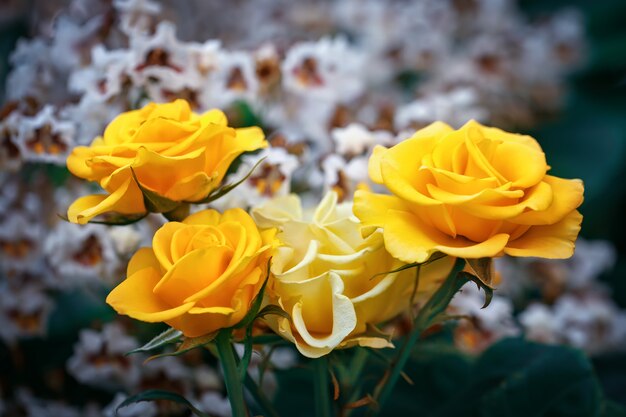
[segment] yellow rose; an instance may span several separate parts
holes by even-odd
[[[266,277],[267,265],[274,242],[275,229],[260,232],[253,220],[245,211],[236,208],[228,210],[221,215],[216,210],[205,210],[189,216],[182,222],[169,222],[158,230],[153,239],[153,248],[141,248],[129,262],[126,279],[109,294],[106,301],[118,312],[146,322],[164,322],[181,331],[188,337],[198,337],[237,324],[248,312]]]
[[[294,195],[275,199],[254,210],[252,214],[261,227],[275,226],[280,229],[277,239],[281,241],[281,246],[274,251],[271,269],[272,277],[266,290],[266,302],[278,305],[290,314],[292,320],[279,316],[269,316],[269,324],[278,334],[293,342],[301,353],[308,357],[320,357],[334,349],[356,345],[375,347],[386,347],[390,344],[383,338],[366,333],[369,324],[374,325],[390,319],[409,307],[415,282],[416,270],[411,269],[395,273],[386,273],[404,265],[385,250],[381,233],[376,232],[365,238],[361,238],[359,221],[351,214],[352,208],[350,203],[337,204],[337,193],[329,192],[313,213],[303,214],[299,199]],[[449,271],[453,260],[446,258],[421,268],[417,300],[433,292]]]
[[[567,180],[545,174],[549,168],[539,144],[531,137],[509,133],[471,121],[457,131],[445,124],[438,122],[416,132],[412,137],[389,149],[379,146],[375,148],[369,163],[369,175],[374,182],[385,185],[393,195],[377,194],[365,191],[355,192],[354,212],[370,230],[379,227],[383,229],[385,245],[394,256],[406,262],[423,262],[435,251],[469,259],[496,256],[506,254],[523,257],[566,258],[572,255],[582,219],[581,214],[576,209],[583,202],[583,185],[581,180]]]
[[[220,110],[212,110],[200,115],[191,112],[189,105],[185,100],[177,100],[171,103],[163,104],[151,103],[139,110],[129,111],[118,116],[107,127],[103,136],[95,139],[89,147],[76,147],[67,160],[67,166],[74,175],[92,181],[96,181],[110,194],[85,196],[75,201],[68,209],[68,217],[71,222],[83,224],[99,214],[110,212],[133,214],[146,212],[143,195],[132,175],[132,169],[142,187],[170,200],[178,202],[194,202],[202,199],[219,186],[232,161],[243,152],[256,150],[267,146],[263,133],[258,127],[239,129],[228,127],[225,115]]]

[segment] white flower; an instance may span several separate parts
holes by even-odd
[[[0,121],[0,167],[5,170],[16,171],[21,168],[22,162],[22,152],[16,141],[18,136],[21,119],[20,115],[16,112],[13,112],[9,115]]]
[[[100,279],[110,280],[114,277],[120,263],[112,241],[105,228],[98,225],[91,224],[80,226],[65,222],[59,222],[52,233],[47,236],[44,246],[45,256],[51,266],[60,276],[64,277],[67,285],[74,285],[98,283]]]
[[[186,89],[196,90],[201,86],[202,80],[194,67],[189,65],[190,54],[187,45],[177,39],[176,34],[176,26],[172,23],[164,21],[158,24],[155,34],[151,36],[135,35],[130,38],[130,48],[132,52],[132,63],[130,75],[134,85],[144,87],[151,99],[159,101],[168,101],[165,93],[174,93]]]
[[[390,145],[393,139],[391,133],[386,131],[371,131],[361,124],[356,123],[352,123],[344,128],[336,128],[331,131],[331,135],[336,145],[336,149],[339,154],[350,156],[359,155],[369,152],[375,145]]]
[[[0,224],[9,221],[16,214],[32,221],[41,221],[41,216],[43,207],[43,203],[40,195],[35,192],[41,184],[39,180],[32,184],[28,185],[23,182],[19,174],[4,172],[0,172]]]
[[[517,334],[519,331],[513,319],[513,305],[510,299],[496,295],[494,295],[490,304],[487,308],[482,308],[485,300],[485,295],[474,282],[469,282],[464,285],[459,293],[457,293],[450,304],[456,314],[466,315],[470,316],[476,320],[481,330],[485,330],[492,334],[495,340],[503,337]]]
[[[567,286],[573,289],[587,287],[597,280],[601,274],[612,269],[616,263],[617,255],[615,247],[608,241],[597,240],[591,241],[579,238],[576,243],[574,255],[570,259],[559,262],[555,261],[548,261],[548,262],[561,265],[567,269]]]
[[[436,93],[425,96],[399,108],[396,113],[394,124],[398,130],[425,126],[435,121],[443,121],[453,126],[460,126],[472,119],[483,121],[488,118],[488,112],[479,103],[479,98],[475,90],[468,88],[459,88],[446,93]]]
[[[28,390],[23,388],[19,388],[15,396],[17,401],[16,401],[25,412],[25,417],[49,417],[53,416],[58,417],[84,417],[84,414],[79,411],[79,409],[73,406],[65,404],[63,402],[40,399],[36,397]]]
[[[554,306],[554,314],[558,325],[560,340],[565,343],[584,350],[590,354],[595,354],[613,350],[617,347],[623,347],[626,340],[624,329],[624,312],[619,311],[617,307],[608,297],[595,294],[586,294],[582,297],[568,295],[561,297]]]
[[[586,292],[575,295],[567,294],[559,298],[554,305],[550,307],[539,303],[533,303],[519,315],[519,319],[529,339],[545,343],[557,343],[569,345],[583,350],[592,355],[617,350],[623,350],[626,342],[626,313],[618,308],[605,294],[588,289]]]
[[[54,114],[54,106],[46,105],[35,117],[23,117],[21,123],[16,143],[20,150],[25,161],[29,161],[53,163],[59,165],[64,165],[67,157],[74,146],[75,127],[73,122],[59,120]]]
[[[278,86],[281,78],[281,59],[279,54],[275,45],[271,43],[265,43],[255,50],[253,54],[255,65],[256,76],[259,83],[259,87],[260,93],[267,94],[273,91],[274,88]]]
[[[106,125],[115,117],[126,110],[125,104],[121,100],[107,101],[102,101],[100,96],[88,93],[83,95],[81,99],[77,104],[64,107],[61,112],[63,117],[71,120],[80,121],[76,124],[77,130],[75,141],[77,145],[82,145],[87,146],[98,136],[102,135]]]
[[[235,173],[229,176],[229,182],[235,182],[249,173],[256,163],[263,158],[264,160],[252,173],[248,179],[223,197],[212,203],[213,207],[224,210],[231,207],[250,207],[255,206],[274,197],[287,195],[291,190],[291,178],[299,164],[297,156],[290,154],[284,147],[270,147],[254,155],[243,155],[241,164]]]
[[[30,219],[26,218],[24,214],[12,211],[10,216],[0,224],[0,260],[2,264],[0,271],[7,273],[10,271],[21,271],[30,270],[37,262],[42,253],[42,240],[44,239],[46,231],[43,225],[39,222],[34,222]]]
[[[191,43],[187,44],[188,51],[190,58],[189,65],[193,66],[196,71],[202,75],[205,76],[216,69],[218,65],[219,55],[222,50],[221,41],[213,38],[202,43]]]
[[[16,47],[10,57],[10,61],[14,69],[8,74],[6,82],[6,97],[10,100],[18,100],[29,96],[44,99],[48,89],[55,81],[54,69],[50,67],[51,62],[48,45],[41,39],[36,39],[29,41],[22,39],[18,40]]]
[[[368,156],[362,156],[353,158],[347,162],[342,156],[335,154],[331,154],[322,160],[321,166],[324,177],[324,190],[328,191],[332,190],[338,193],[341,201],[351,200],[354,193],[360,184],[370,184],[367,168],[368,160]]]
[[[40,285],[34,284],[14,288],[5,284],[0,286],[0,338],[9,343],[14,342],[17,338],[39,336],[43,336],[46,331],[48,317],[53,306],[53,302]]]
[[[238,100],[245,100],[250,102],[255,100],[259,89],[259,82],[256,76],[255,64],[253,56],[249,53],[241,51],[233,51],[219,50],[216,56],[215,66],[208,74],[201,94],[200,101],[204,108],[219,107],[226,107]]]
[[[141,371],[142,375],[140,385],[144,387],[176,386],[178,390],[185,393],[191,391],[193,380],[193,375],[190,369],[184,365],[180,357],[167,356],[149,361],[141,366]]]
[[[104,417],[154,417],[158,415],[158,408],[155,402],[149,401],[138,402],[128,405],[117,410],[117,409],[122,402],[129,397],[125,394],[118,391],[111,403],[104,408],[102,413]]]
[[[195,366],[191,371],[193,372],[194,384],[199,390],[204,391],[220,391],[223,387],[223,382],[222,378],[216,370],[208,366],[203,364],[204,365]]]
[[[261,117],[273,126],[278,126],[281,131],[294,133],[311,141],[312,148],[315,148],[316,153],[321,154],[328,152],[332,149],[332,141],[329,134],[330,122],[337,107],[335,103],[325,100],[319,100],[306,95],[299,96],[291,95],[285,95],[278,103],[257,105]]]
[[[54,34],[48,53],[53,60],[52,64],[65,74],[77,67],[81,64],[81,45],[85,44],[89,44],[88,40],[96,35],[97,31],[101,29],[102,25],[103,16],[91,17],[84,25],[79,24],[67,16],[61,14],[54,24]]]
[[[116,252],[119,256],[130,256],[138,249],[143,239],[141,232],[133,225],[129,225],[125,226],[116,226],[108,229],[109,236],[111,239]]]
[[[355,99],[363,93],[365,87],[364,82],[364,55],[348,43],[346,39],[342,37],[335,38],[323,38],[316,42],[305,42],[296,44],[288,51],[282,66],[283,84],[285,90],[308,98],[336,103],[347,103]]]
[[[544,343],[556,343],[558,339],[558,324],[552,310],[546,305],[539,303],[531,303],[524,311],[519,314],[518,319],[523,328],[528,339]]]
[[[115,50],[109,50],[105,49],[104,45],[95,45],[91,51],[91,61],[90,65],[75,71],[71,74],[68,83],[68,90],[90,96],[90,100],[100,101],[104,102],[117,95],[122,93],[122,86],[128,73],[132,67],[132,53],[128,50],[123,49]],[[84,96],[81,101],[85,99]]]
[[[161,12],[161,5],[151,0],[114,0],[113,5],[120,15],[120,27],[126,34],[131,35],[135,33],[143,34],[148,32],[152,23],[153,18]]]
[[[197,406],[198,408],[211,415],[222,417],[228,417],[232,415],[230,404],[228,398],[224,396],[220,393],[215,391],[209,391],[202,393],[201,397]]]
[[[126,356],[127,352],[140,346],[136,339],[126,334],[120,324],[113,322],[105,325],[101,332],[89,329],[81,330],[78,343],[74,345],[74,352],[67,362],[67,371],[81,383],[108,389],[123,387],[130,388],[135,387],[141,378],[140,366],[142,358],[139,354]]]

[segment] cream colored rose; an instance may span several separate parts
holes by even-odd
[[[366,334],[368,327],[388,320],[409,307],[415,282],[415,268],[396,273],[385,273],[405,265],[391,256],[385,249],[382,234],[378,231],[362,239],[359,220],[352,215],[352,203],[337,204],[337,194],[332,192],[327,194],[313,213],[303,213],[299,199],[294,195],[275,199],[253,210],[253,216],[260,227],[277,227],[280,231],[277,236],[282,245],[274,251],[271,268],[272,276],[266,292],[267,302],[278,305],[290,314],[292,320],[277,316],[270,316],[270,324],[277,333],[294,343],[300,352],[307,357],[317,357],[327,354],[334,349],[356,345],[368,346],[377,348],[390,346],[386,339]],[[422,268],[419,283],[418,298],[432,292],[448,273],[453,260],[446,258]]]

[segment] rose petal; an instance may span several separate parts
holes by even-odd
[[[381,159],[388,149],[381,145],[376,145],[373,149],[372,153],[368,161],[368,174],[371,180],[376,183],[381,184],[383,183],[383,180],[381,170]]]
[[[135,183],[129,178],[116,190],[111,195],[91,195],[82,197],[73,202],[68,209],[68,218],[72,223],[85,224],[94,217],[107,212],[117,212],[123,214],[135,214],[144,213],[146,209],[143,203],[143,197],[141,192]]]
[[[391,192],[398,197],[408,202],[422,206],[442,205],[442,202],[435,200],[428,195],[426,184],[434,182],[432,175],[428,170],[416,170],[411,177],[404,177],[401,173],[395,161],[391,161],[387,158],[383,158],[381,164],[381,170],[384,183]]]
[[[128,264],[127,269],[127,276],[130,276],[142,269],[150,267],[156,270],[160,270],[160,265],[156,257],[152,248],[146,247],[142,247],[132,256]]]
[[[214,226],[218,225],[220,220],[221,216],[219,212],[215,210],[203,210],[190,215],[183,221],[184,224],[193,225],[209,225]]]
[[[194,202],[202,199],[208,196],[210,192],[217,188],[219,184],[215,176],[209,177],[205,172],[197,172],[192,175],[175,183],[171,188],[166,191],[164,196],[169,199],[175,201],[181,201]]]
[[[293,324],[302,340],[309,346],[316,348],[331,350],[340,344],[343,339],[351,333],[356,324],[356,317],[353,305],[349,298],[343,295],[343,283],[339,276],[332,272],[312,281],[308,281],[304,284],[293,284],[300,288],[297,292],[310,301],[303,300],[296,303],[291,312]],[[306,286],[308,290],[302,291],[302,286]]]
[[[153,292],[164,300],[173,305],[178,305],[192,301],[187,299],[209,287],[222,276],[232,258],[232,249],[228,247],[212,246],[188,253],[177,261],[172,266],[155,286]],[[232,293],[228,296],[230,300]]]
[[[477,243],[462,237],[453,238],[427,225],[413,214],[405,211],[389,210],[387,214],[387,219],[384,226],[384,232],[385,245],[393,256],[407,263],[426,261],[432,253],[439,251],[452,256],[467,258],[493,257],[500,254],[508,241],[509,235],[505,234],[497,234],[482,242]]]
[[[497,146],[495,154],[490,161],[493,165],[507,180],[512,182],[514,187],[528,188],[534,186],[542,180],[548,169],[544,153],[528,146],[518,143],[505,141]]]
[[[172,238],[177,231],[184,229],[184,225],[178,222],[168,222],[156,231],[152,241],[154,254],[161,266],[167,271],[172,267],[174,262],[171,251]]]
[[[105,301],[110,305],[120,314],[124,314],[139,320],[150,322],[159,322],[169,320],[181,315],[193,307],[194,303],[178,304],[173,308],[163,300],[153,293],[153,289],[161,277],[159,272],[153,268],[147,267],[136,272],[127,278],[115,288],[111,292]]]
[[[567,215],[560,221],[551,225],[533,226],[519,238],[509,242],[503,252],[512,256],[535,257],[539,257],[551,259],[565,259],[572,256],[575,248],[575,241],[581,228],[582,216],[579,212],[575,210]]]
[[[138,180],[144,187],[156,192],[165,197],[166,193],[172,191],[176,196],[180,196],[180,193],[175,193],[183,189],[177,189],[177,183],[185,180],[195,175],[200,172],[204,172],[206,156],[206,148],[197,149],[185,155],[166,157],[150,150],[147,148],[143,147],[138,150],[136,159],[133,164],[133,168]],[[190,190],[192,195],[196,191]]]
[[[571,180],[564,179],[548,175],[544,176],[544,182],[551,186],[553,194],[552,204],[546,209],[541,211],[527,211],[510,220],[515,223],[529,225],[546,225],[558,222],[582,204],[584,188],[582,181],[577,179]]]
[[[361,221],[364,226],[368,226],[383,227],[387,218],[387,212],[391,210],[410,211],[409,205],[397,197],[388,195],[374,193],[362,190],[355,191],[353,209],[354,213]]]

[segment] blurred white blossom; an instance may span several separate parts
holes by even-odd
[[[100,332],[90,329],[81,330],[78,343],[74,345],[74,352],[67,362],[67,371],[80,382],[85,384],[108,389],[113,389],[123,387],[131,389],[136,386],[141,378],[140,364],[143,358],[139,355],[125,355],[129,351],[139,347],[138,341],[126,333],[120,324],[115,322],[104,325]]]
[[[65,277],[67,285],[92,284],[101,280],[112,280],[119,266],[120,260],[115,250],[113,241],[105,228],[98,225],[90,224],[81,226],[65,222],[59,222],[51,233],[46,238],[44,248],[46,258],[51,266],[60,276]]]

